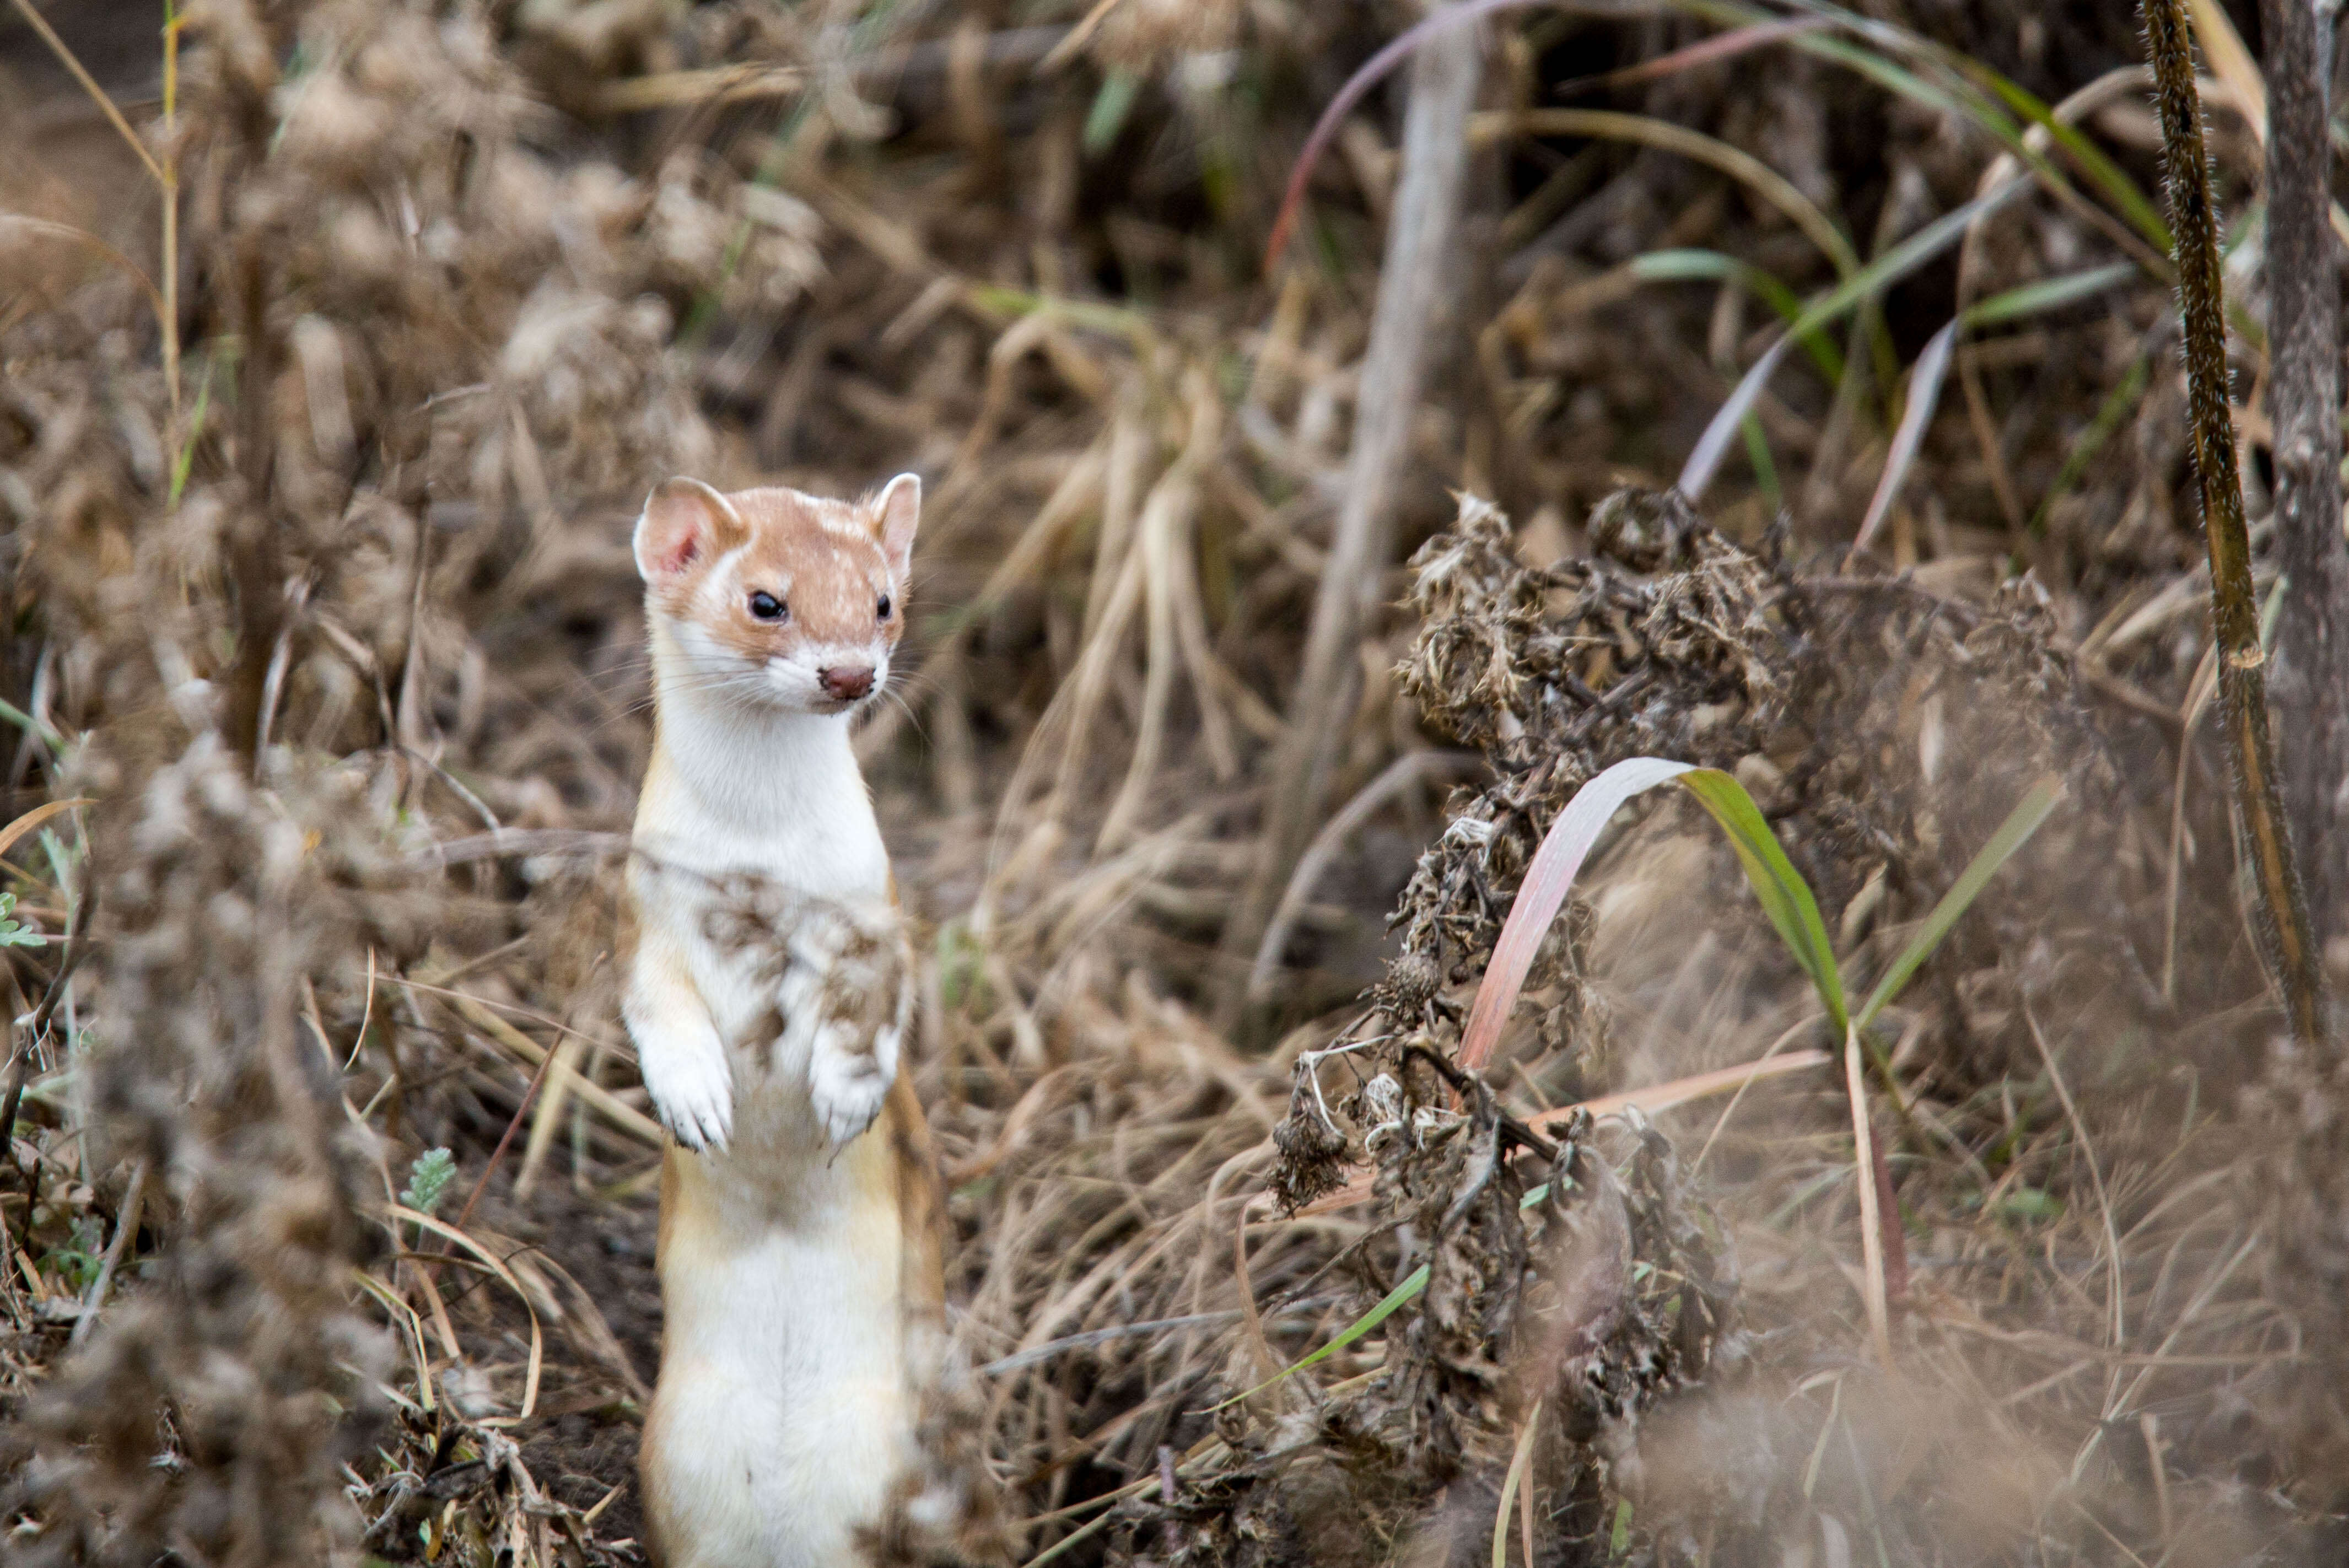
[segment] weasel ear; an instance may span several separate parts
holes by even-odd
[[[634,554],[641,574],[648,584],[672,583],[697,562],[708,560],[748,533],[747,527],[726,498],[704,482],[683,477],[666,480],[651,492],[634,532]]]
[[[909,472],[897,475],[884,489],[874,506],[885,554],[893,575],[902,582],[908,576],[911,552],[918,524],[922,485],[917,476]]]

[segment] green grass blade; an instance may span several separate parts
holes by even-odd
[[[1961,60],[1958,67],[2029,121],[2042,127],[2075,160],[2086,177],[2129,224],[2165,255],[2173,249],[2168,228],[2154,202],[2115,162],[2074,126],[2057,120],[2044,102],[1996,70],[1971,59]]]
[[[1863,1030],[1897,995],[1948,934],[2001,867],[2027,841],[2062,799],[2064,790],[2061,779],[2050,773],[2034,783],[1932,910],[1915,937],[1880,979],[1852,1022]]]
[[[54,749],[63,746],[63,738],[57,731],[14,705],[0,698],[0,719],[16,725],[19,727],[37,735]]]
[[[1268,1379],[1211,1408],[1207,1413],[1216,1413],[1248,1398],[1326,1359],[1368,1334],[1426,1288],[1430,1275],[1429,1265],[1423,1264],[1384,1297],[1319,1347]]]
[[[1971,222],[1990,214],[2031,188],[2025,181],[2014,181],[1940,217],[1887,252],[1806,309],[1784,335],[1752,366],[1713,418],[1683,468],[1677,487],[1692,501],[1700,497],[1736,429],[1781,361],[1787,344],[1818,329],[1926,263],[1960,240]]]
[[[1976,198],[1933,221],[1886,252],[1806,309],[1793,329],[1798,333],[1826,325],[1867,298],[1877,295],[1961,240],[1971,222],[1987,216],[2030,188],[2025,181],[2016,181],[1989,194]]]
[[[191,475],[196,449],[203,431],[209,409],[216,356],[208,356],[191,418],[186,428],[180,433],[181,448],[174,456],[168,496],[170,505],[176,507],[181,500]]]
[[[1098,158],[1114,143],[1125,124],[1137,96],[1142,79],[1125,70],[1112,69],[1104,75],[1081,131],[1081,147],[1087,158]]]
[[[2119,263],[2024,284],[1982,299],[1967,309],[1962,318],[1970,328],[1996,325],[2055,310],[2095,295],[2142,274],[2136,263]]]
[[[1733,776],[1717,769],[1690,769],[1677,779],[1706,808],[1728,836],[1759,902],[1798,965],[1810,975],[1827,1016],[1839,1034],[1848,1026],[1847,1006],[1832,947],[1811,890],[1791,864],[1757,806]]]

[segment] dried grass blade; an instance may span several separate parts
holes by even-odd
[[[524,1308],[530,1326],[530,1347],[523,1398],[517,1417],[526,1418],[534,1413],[543,1359],[543,1339],[539,1319],[528,1291],[510,1266],[470,1233],[435,1217],[394,1202],[386,1210],[393,1219],[409,1222],[454,1243],[477,1257],[513,1291]]]
[[[559,1041],[552,1056],[548,1080],[540,1097],[524,1149],[523,1159],[513,1187],[515,1201],[522,1202],[533,1188],[553,1140],[571,1086],[579,1079],[579,1062],[585,1050],[583,1037],[568,1034]]]
[[[92,233],[70,224],[19,213],[0,213],[0,222],[79,244],[97,253],[123,271],[139,285],[160,321],[166,318],[167,307],[162,294],[146,273],[119,250]]]
[[[1893,1360],[1889,1331],[1889,1309],[1880,1213],[1859,1039],[1857,1027],[1846,1028],[1845,1068],[1855,1141],[1855,1179],[1859,1199],[1864,1272],[1864,1299],[1873,1345],[1880,1362],[1889,1368]]]
[[[1617,763],[1584,783],[1548,829],[1521,883],[1495,948],[1464,1034],[1457,1059],[1462,1067],[1477,1071],[1487,1062],[1529,972],[1535,957],[1587,856],[1615,811],[1635,795],[1692,771],[1692,765],[1643,756]]]
[[[1651,60],[1604,74],[1568,80],[1554,90],[1561,98],[1647,83],[1705,65],[1723,62],[1798,33],[1816,30],[1827,25],[1822,18],[1801,18],[1756,23],[1736,27]]]
[[[1846,66],[1892,91],[1945,113],[1970,119],[2003,143],[2061,202],[2100,222],[2104,215],[2085,201],[2052,163],[2016,116],[2063,146],[2133,228],[2163,253],[2168,249],[2168,231],[2151,200],[2085,137],[2028,91],[1982,62],[1902,28],[1823,0],[1792,0],[1798,9],[1836,24],[1855,36],[1846,37],[1829,32],[1795,37],[1795,46]],[[1938,79],[1932,82],[1893,60],[1898,54]]]
[[[1935,410],[1961,325],[1962,318],[1947,323],[1930,341],[1912,370],[1905,408],[1862,525],[1846,556],[1847,562],[1869,546],[1902,486]]]
[[[26,836],[62,812],[74,808],[96,803],[93,799],[80,797],[49,801],[20,816],[0,830],[0,855],[4,855]]]
[[[2219,0],[2188,0],[2190,26],[2213,75],[2227,86],[2262,147],[2268,139],[2268,116],[2263,77]]]
[[[1842,275],[1847,277],[1862,270],[1858,255],[1840,229],[1790,181],[1748,152],[1708,135],[1653,117],[1607,110],[1568,108],[1535,108],[1475,115],[1470,122],[1471,141],[1482,143],[1510,134],[1585,137],[1626,141],[1653,148],[1702,162],[1743,184],[1793,222]]]
[[[1687,1077],[1646,1088],[1617,1092],[1528,1116],[1525,1121],[1536,1131],[1564,1124],[1580,1111],[1598,1119],[1618,1114],[1635,1107],[1649,1115],[1724,1092],[1741,1091],[1757,1082],[1830,1065],[1836,1059],[1825,1050],[1807,1049],[1781,1055],[1770,1054],[1751,1062]],[[1298,1218],[1317,1216],[1368,1201],[1372,1194],[1371,1181],[1366,1177],[1299,1209]]]
[[[1492,1568],[1506,1568],[1506,1533],[1510,1510],[1528,1472],[1543,1408],[1543,1401],[1537,1397],[1523,1421],[1508,1470],[1506,1475],[1497,1507],[1492,1538]],[[1529,1521],[1525,1546],[1526,1568],[1535,1568]]]
[[[495,1014],[481,1000],[468,994],[398,975],[387,977],[409,989],[447,997],[471,1024],[536,1068],[546,1059],[547,1049]],[[574,1078],[571,1088],[611,1122],[656,1149],[665,1148],[667,1133],[657,1122],[585,1077]],[[566,1034],[572,1033],[558,1022],[533,1013],[528,1016]]]
[[[171,183],[141,139],[138,136],[114,102],[29,0],[14,0],[17,9],[46,45],[78,82],[158,184],[168,188]]]
[[[1268,986],[1299,914],[1343,841],[1392,799],[1425,779],[1480,765],[1481,758],[1470,752],[1430,749],[1408,752],[1398,758],[1367,784],[1320,829],[1299,860],[1258,945],[1247,985],[1251,995],[1261,995]]]
[[[394,1312],[395,1321],[405,1323],[418,1383],[421,1406],[428,1413],[435,1410],[435,1400],[429,1368],[429,1357],[425,1346],[423,1326],[414,1308],[387,1284],[366,1271],[354,1269],[354,1277],[361,1288]]]

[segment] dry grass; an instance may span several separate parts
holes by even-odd
[[[613,892],[649,725],[628,520],[668,471],[851,491],[908,466],[930,481],[914,619],[920,665],[860,740],[921,938],[918,1079],[952,1187],[951,1298],[975,1392],[953,1417],[1002,1494],[1013,1561],[1720,1563],[2319,1561],[2342,1501],[2329,1307],[2277,1268],[2261,1059],[2280,1030],[2235,899],[2221,768],[2194,692],[2209,644],[2163,281],[2119,188],[2044,131],[2002,138],[1903,27],[2025,81],[2140,190],[2152,180],[2127,22],[1897,6],[1735,34],[1675,7],[1505,15],[1493,29],[1459,263],[1395,496],[1414,565],[1386,579],[1334,748],[1332,810],[1257,984],[1224,929],[1259,879],[1275,769],[1344,475],[1395,165],[1393,103],[1374,93],[1333,139],[1284,272],[1256,262],[1311,118],[1395,26],[1372,8],[1141,0],[957,15],[936,6],[305,4],[190,11],[165,122],[160,41],[99,8],[48,10],[143,143],[135,158],[29,32],[0,31],[0,120],[32,153],[1,176],[0,495],[14,590],[0,680],[13,734],[12,810],[88,797],[5,851],[18,916],[49,939],[8,958],[24,1090],[5,1188],[0,1401],[12,1562],[634,1561],[633,1438],[657,1345],[650,1200],[657,1142],[612,998]],[[1889,1368],[1868,1352],[1850,1115],[1840,1074],[1814,1069],[1667,1109],[1512,1125],[1599,1095],[1837,1042],[1700,816],[1665,805],[1603,842],[1480,1080],[1444,1067],[1533,845],[1584,779],[1636,752],[1733,770],[1816,891],[1850,983],[1869,984],[2033,776],[2062,773],[2069,798],[1881,1022],[1899,1099],[1875,1099],[1899,1218]],[[1797,303],[1876,265],[1900,273],[1785,356],[1697,514],[1661,488]],[[2094,296],[1984,319],[1949,356],[1960,385],[1910,441],[1900,372],[1961,307],[2118,261],[2139,270]],[[1265,1387],[1424,1266],[1426,1292],[1315,1365]],[[454,1154],[432,1226],[398,1211],[418,1157]],[[2237,209],[2257,146],[2222,116],[2214,144]],[[1902,244],[2012,181],[1911,269]],[[1282,1212],[1366,1166],[1366,1202]],[[149,160],[178,186],[171,264]],[[1877,539],[1845,558],[1880,487]]]

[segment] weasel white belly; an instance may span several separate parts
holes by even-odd
[[[899,1280],[898,1208],[882,1130],[866,1132],[830,1162],[793,1161],[798,1180],[778,1184],[746,1173],[772,1167],[771,1133],[799,1143],[802,1130],[740,1125],[732,1152],[670,1151],[665,1207],[671,1216],[659,1258],[666,1327],[657,1391],[646,1428],[647,1503],[658,1518],[668,1568],[835,1568],[856,1561],[855,1532],[880,1518],[888,1484],[911,1463],[912,1422]]]

